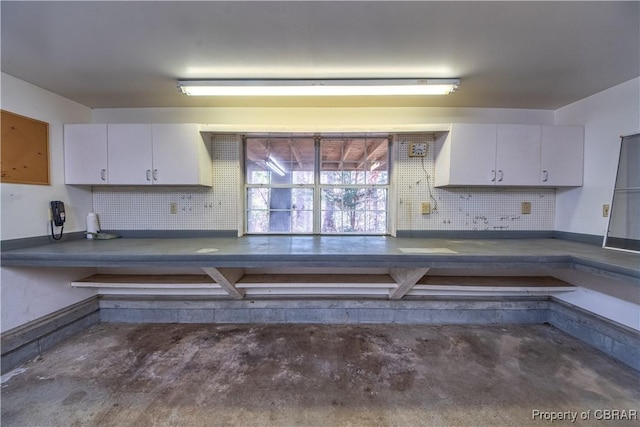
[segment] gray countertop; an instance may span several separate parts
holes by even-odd
[[[468,239],[398,238],[383,236],[245,236],[233,237],[150,239],[76,240],[2,251],[1,261],[3,266],[94,267],[240,267],[244,268],[269,267],[400,267],[514,269],[540,269],[571,268],[599,274],[640,284],[640,255],[601,248],[595,245],[558,239]]]

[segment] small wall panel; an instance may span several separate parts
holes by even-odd
[[[1,137],[0,141],[1,151],[0,155],[1,163],[0,181],[7,183],[17,183],[26,184],[49,185],[49,150],[48,123],[43,122],[1,110]]]

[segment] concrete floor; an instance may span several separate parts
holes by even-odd
[[[577,416],[576,422],[558,421],[552,425],[601,425],[606,410],[640,411],[640,374],[552,327],[544,325],[438,326],[382,325],[214,325],[187,324],[151,325],[102,323],[69,340],[24,367],[2,385],[1,426],[289,426],[341,426],[528,425],[550,425],[547,412],[533,419],[534,411],[571,412],[564,416]],[[637,418],[613,424],[638,426]],[[588,421],[579,419],[588,413]]]

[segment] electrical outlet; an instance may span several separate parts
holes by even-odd
[[[170,204],[170,214],[177,214],[177,203],[173,202],[171,203]]]
[[[521,214],[531,214],[531,202],[522,202],[521,205]]]
[[[421,203],[421,213],[424,214],[430,214],[431,212],[431,206],[429,202],[425,202]]]
[[[602,216],[604,217],[608,217],[609,215],[610,205],[606,204],[605,203],[602,207]]]

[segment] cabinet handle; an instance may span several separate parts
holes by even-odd
[[[101,169],[101,170],[100,174],[101,178],[102,181],[106,181],[106,169]]]
[[[492,170],[492,177],[491,181],[494,182],[495,182],[496,178],[496,171],[494,170]]]
[[[548,181],[548,171],[544,170],[543,171],[543,180],[541,181],[546,182]]]
[[[499,177],[498,182],[502,182],[503,178],[503,174],[504,175],[502,170],[497,171],[500,173],[500,179]]]
[[[153,169],[153,180],[156,181],[158,180],[158,171],[157,169]]]
[[[146,179],[147,181],[151,181],[151,170],[146,170]]]

